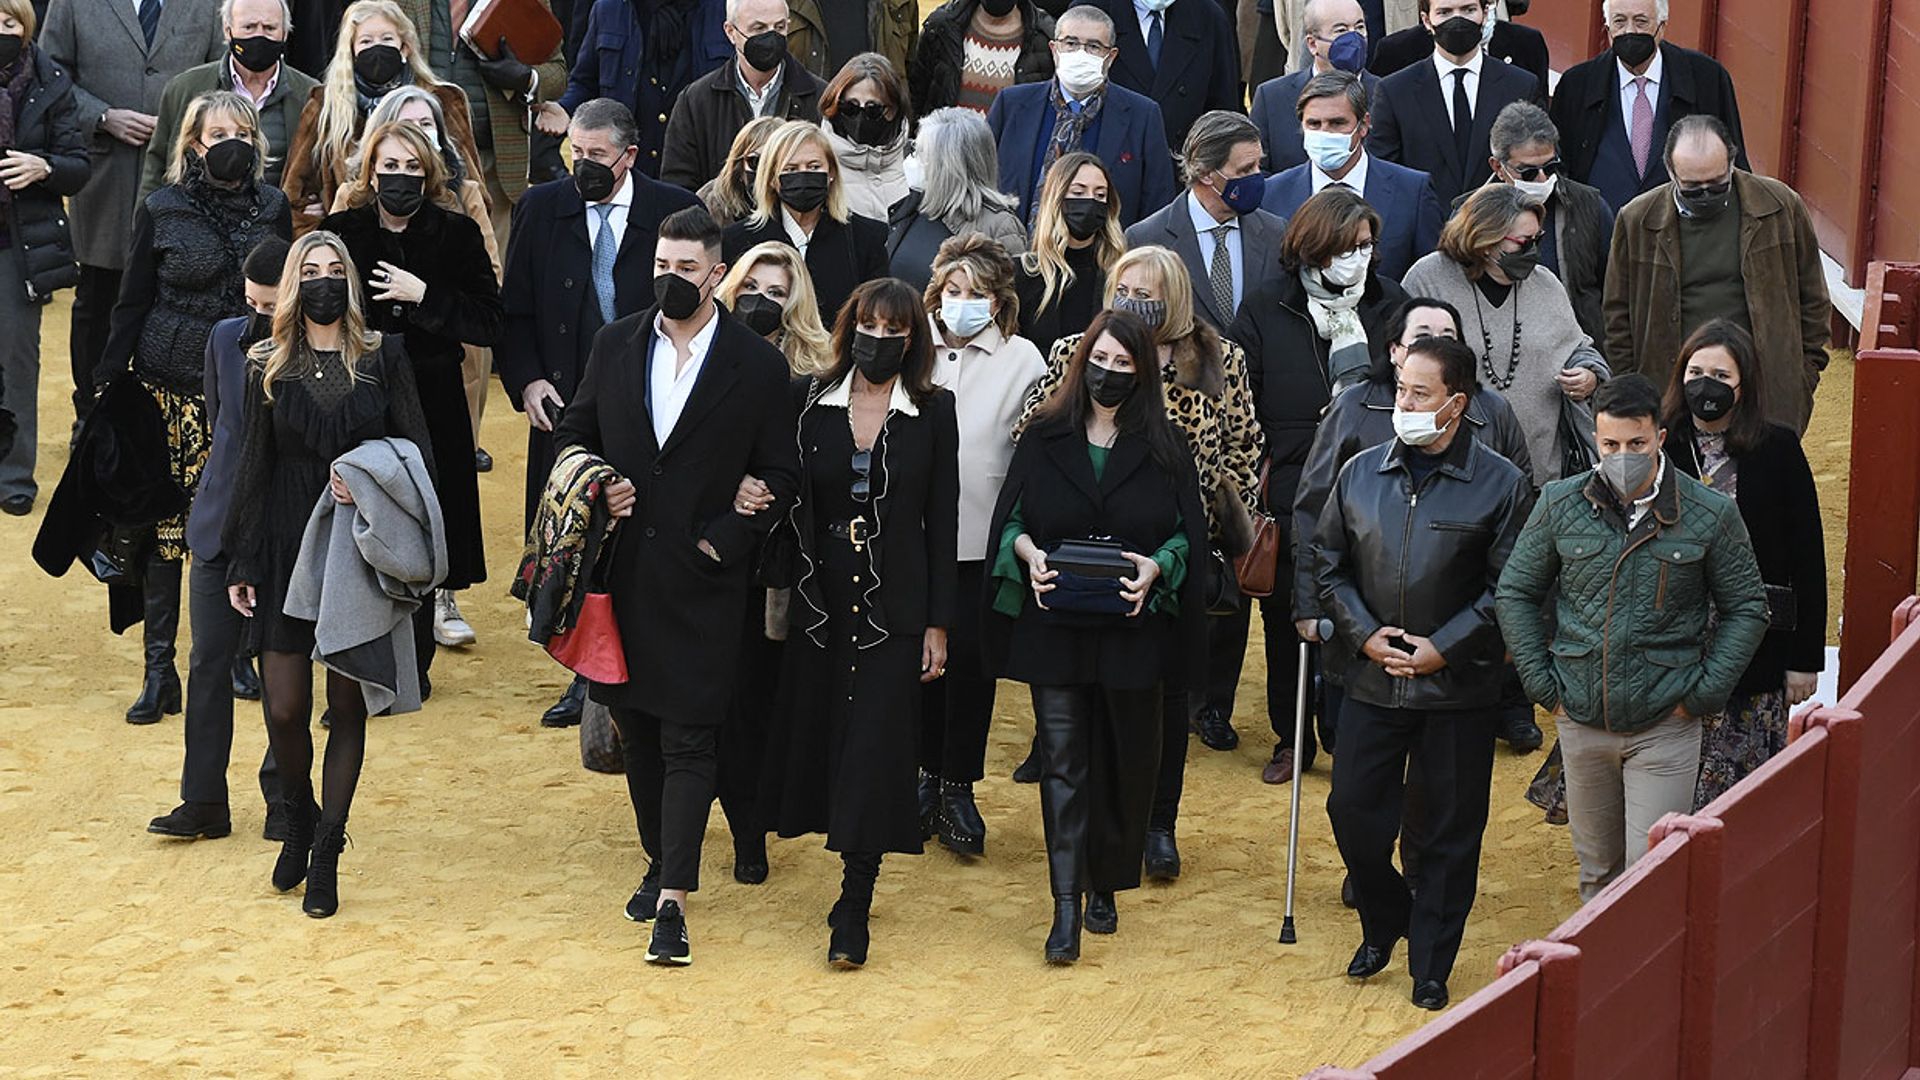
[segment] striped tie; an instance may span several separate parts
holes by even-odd
[[[162,6],[161,0],[139,0],[138,17],[147,46],[151,46],[155,39]]]

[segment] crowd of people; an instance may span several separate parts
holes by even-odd
[[[1333,757],[1329,818],[1361,929],[1349,976],[1379,975],[1404,939],[1415,1005],[1441,1009],[1476,887],[1496,744],[1541,749],[1540,708],[1559,735],[1527,797],[1570,828],[1585,898],[1625,870],[1660,814],[1699,808],[1777,752],[1824,662],[1826,572],[1817,494],[1801,444],[1827,351],[1828,302],[1808,210],[1788,186],[1750,171],[1731,79],[1715,60],[1666,40],[1666,0],[1601,0],[1609,48],[1569,66],[1550,95],[1548,48],[1514,0],[947,0],[923,21],[913,0],[540,0],[564,31],[547,56],[463,35],[465,0],[0,0],[0,389],[19,430],[0,466],[0,510],[33,512],[41,307],[70,286],[74,462],[109,443],[148,486],[139,500],[97,498],[95,474],[70,467],[41,537],[109,582],[116,630],[142,623],[145,677],[125,719],[143,725],[186,711],[181,804],[149,827],[167,837],[225,837],[234,700],[260,700],[271,748],[260,774],[277,887],[330,916],[370,717],[426,701],[436,649],[474,643],[455,596],[488,582],[477,475],[494,465],[477,437],[492,378],[526,420],[525,559],[511,576],[533,638],[579,673],[540,721],[560,729],[609,709],[646,864],[624,913],[651,926],[647,961],[684,966],[710,803],[723,803],[740,883],[768,880],[767,838],[822,834],[843,865],[827,960],[862,966],[880,863],[931,841],[971,859],[987,852],[975,792],[1003,682],[1030,688],[1033,748],[1012,779],[1038,785],[1054,913],[1045,960],[1072,964],[1084,933],[1117,931],[1116,893],[1182,873],[1176,830],[1189,742],[1232,750],[1254,601],[1264,626],[1269,785]],[[311,726],[315,659],[326,677],[320,781]],[[184,580],[192,618],[185,692],[175,662]]]

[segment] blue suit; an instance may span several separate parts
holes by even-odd
[[[1308,81],[1316,72],[1309,67],[1263,82],[1253,94],[1250,117],[1260,130],[1264,157],[1263,167],[1270,172],[1279,172],[1307,163],[1296,106],[1299,96]],[[1362,72],[1359,76],[1371,96],[1380,79],[1369,72]]]
[[[1091,129],[1093,145],[1079,147],[1100,157],[1109,172],[1112,192],[1120,198],[1120,224],[1125,227],[1169,203],[1178,191],[1160,109],[1151,99],[1109,82],[1096,128]],[[1041,132],[1054,120],[1050,97],[1056,84],[1051,81],[1008,86],[997,95],[987,118],[999,148],[999,189],[1018,196],[1022,220],[1029,218],[1039,187],[1037,172],[1042,153]]]
[[[1370,155],[1363,198],[1382,216],[1381,234],[1376,239],[1377,274],[1399,281],[1415,261],[1435,249],[1439,232],[1447,216],[1427,174]],[[1261,208],[1290,219],[1312,194],[1311,164],[1301,164],[1269,178]]]
[[[589,100],[604,97],[619,101],[634,112],[639,134],[639,168],[651,178],[659,174],[667,117],[684,87],[732,57],[735,52],[724,31],[726,0],[700,0],[688,24],[689,45],[675,50],[678,60],[667,73],[647,69],[645,30],[632,0],[594,0],[577,55],[558,105],[570,113]]]

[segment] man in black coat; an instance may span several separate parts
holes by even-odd
[[[1216,0],[1173,0],[1169,3],[1136,4],[1134,0],[1088,0],[1088,5],[1104,9],[1114,22],[1117,56],[1108,73],[1112,83],[1147,96],[1160,105],[1170,151],[1179,151],[1193,122],[1205,112],[1222,109],[1241,110],[1243,105],[1238,43],[1233,23]]]
[[[1543,88],[1549,85],[1550,53],[1544,35],[1536,29],[1507,20],[1498,20],[1485,44],[1487,55],[1533,74]],[[1434,37],[1424,25],[1410,27],[1382,38],[1374,46],[1368,70],[1377,76],[1384,78],[1431,56],[1434,50]],[[1518,14],[1509,3],[1509,14]],[[1495,18],[1490,9],[1487,18]]]
[[[1489,134],[1494,118],[1509,103],[1520,100],[1544,101],[1541,85],[1533,75],[1487,55],[1481,46],[1480,29],[1483,19],[1491,17],[1484,0],[1421,0],[1421,23],[1432,33],[1435,45],[1431,58],[1383,78],[1374,91],[1368,149],[1377,157],[1427,173],[1443,206],[1462,193],[1485,182],[1490,175]]]
[[[1598,56],[1573,66],[1563,74],[1552,102],[1551,116],[1559,131],[1567,176],[1596,188],[1616,213],[1635,197],[1667,182],[1669,177],[1661,151],[1673,122],[1699,112],[1717,117],[1731,134],[1735,147],[1745,147],[1733,81],[1727,70],[1710,56],[1664,41],[1666,3],[1662,0],[1608,0],[1604,7],[1611,46]],[[1741,170],[1752,171],[1742,148],[1734,162]]]
[[[514,208],[501,295],[505,317],[496,367],[511,402],[529,417],[524,527],[531,528],[541,494],[555,459],[553,425],[577,390],[596,331],[608,323],[641,310],[652,301],[653,258],[658,223],[670,213],[697,204],[697,199],[682,189],[650,179],[634,167],[639,152],[631,114],[618,102],[600,98],[580,106],[568,130],[575,163],[576,177],[534,186]],[[542,716],[542,726],[563,727],[580,723],[586,683],[576,677],[561,700]],[[595,252],[603,243],[615,249],[603,277],[595,274]],[[601,293],[610,282],[611,296]]]
[[[578,445],[603,458],[624,478],[603,492],[617,526],[609,590],[630,676],[622,685],[593,684],[592,698],[609,706],[620,733],[630,795],[650,866],[625,910],[632,920],[655,922],[646,961],[677,966],[691,963],[684,912],[688,892],[698,889],[700,847],[715,789],[717,736],[739,679],[772,677],[770,672],[740,672],[741,616],[755,582],[751,556],[760,538],[787,513],[800,476],[787,362],[777,349],[721,309],[711,297],[723,274],[719,229],[704,209],[696,207],[670,214],[659,225],[654,261],[656,306],[608,325],[596,336],[584,377],[556,432],[558,446]],[[737,514],[733,500],[744,475],[759,477],[775,497],[769,513]]]
[[[741,0],[729,5],[729,17],[723,29],[735,52],[727,61],[690,83],[676,101],[666,124],[659,178],[693,191],[717,176],[736,135],[751,120],[763,116],[820,121],[819,98],[826,85],[786,51],[789,10],[785,0]]]

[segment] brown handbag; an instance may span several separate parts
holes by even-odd
[[[1234,565],[1242,593],[1253,598],[1268,598],[1275,590],[1282,540],[1277,521],[1265,508],[1270,464],[1269,458],[1261,467],[1258,482],[1258,493],[1262,511],[1254,515],[1252,541],[1247,551],[1235,558]]]

